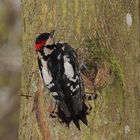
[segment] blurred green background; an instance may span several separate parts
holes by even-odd
[[[21,30],[22,32],[21,25],[21,13],[20,0],[0,0],[0,140],[17,140],[18,135],[18,131],[19,101],[20,86],[21,68],[22,59],[21,54]]]

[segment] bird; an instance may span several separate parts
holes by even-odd
[[[37,54],[37,57],[39,72],[43,82],[47,87],[51,94],[55,100],[57,105],[57,111],[58,119],[59,117],[62,121],[64,123],[69,127],[70,121],[71,123],[72,120],[76,127],[80,130],[80,120],[86,125],[88,126],[87,116],[88,112],[88,107],[85,102],[85,98],[84,83],[81,74],[79,65],[78,58],[76,51],[66,42],[62,42],[58,41],[56,44],[54,41],[54,36],[55,30],[52,30],[54,31],[39,34],[36,38],[35,44],[34,48]]]

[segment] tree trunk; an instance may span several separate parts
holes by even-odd
[[[140,71],[140,64],[139,31],[139,0],[116,0],[118,1],[110,0],[58,0],[60,1],[52,0],[36,0],[34,1],[22,0],[23,38],[23,58],[22,81],[22,86],[20,100],[20,113],[19,140],[99,140],[140,140],[140,111],[139,107],[140,103]],[[104,86],[101,86],[102,84],[97,88],[98,92],[98,98],[94,101],[90,101],[93,108],[92,111],[88,117],[89,124],[88,128],[81,123],[81,131],[78,131],[72,123],[70,124],[70,128],[66,128],[64,125],[59,123],[58,120],[49,118],[48,107],[53,100],[46,89],[42,89],[43,86],[38,73],[33,71],[38,70],[35,51],[34,53],[34,44],[36,36],[40,33],[51,31],[52,29],[56,29],[56,40],[63,40],[75,47],[80,57],[83,57],[87,62],[92,63],[93,58],[89,60],[89,56],[100,56],[101,60],[108,66],[106,71],[101,70],[96,77],[95,82],[102,81]],[[83,50],[87,47],[82,44],[89,44],[88,52],[94,46],[96,54],[86,54],[87,52]],[[88,42],[86,39],[90,38]]]

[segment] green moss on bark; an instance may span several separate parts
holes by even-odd
[[[122,86],[123,85],[124,77],[123,71],[119,62],[115,56],[107,46],[103,45],[101,41],[103,40],[99,37],[98,33],[95,37],[90,37],[86,39],[85,40],[82,47],[83,47],[84,51],[84,55],[82,56],[85,56],[84,60],[85,60],[89,69],[92,69],[95,64],[99,67],[100,67],[101,63],[106,63],[108,66],[110,70],[109,70],[110,75],[113,74],[114,76],[114,80],[115,82],[119,82]]]

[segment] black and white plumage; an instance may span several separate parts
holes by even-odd
[[[62,121],[68,124],[73,120],[73,121],[78,128],[80,130],[79,121],[80,120],[87,125],[87,121],[86,117],[87,113],[87,107],[85,103],[84,102],[85,98],[84,90],[84,86],[82,78],[81,78],[79,66],[76,52],[74,50],[70,45],[66,43],[62,43],[58,42],[57,44],[53,43],[53,37],[54,31],[50,33],[44,33],[38,36],[36,40],[36,43],[35,48],[38,54],[38,63],[39,69],[42,79],[47,86],[50,91],[52,95],[56,100],[58,107],[58,117],[62,119]]]

